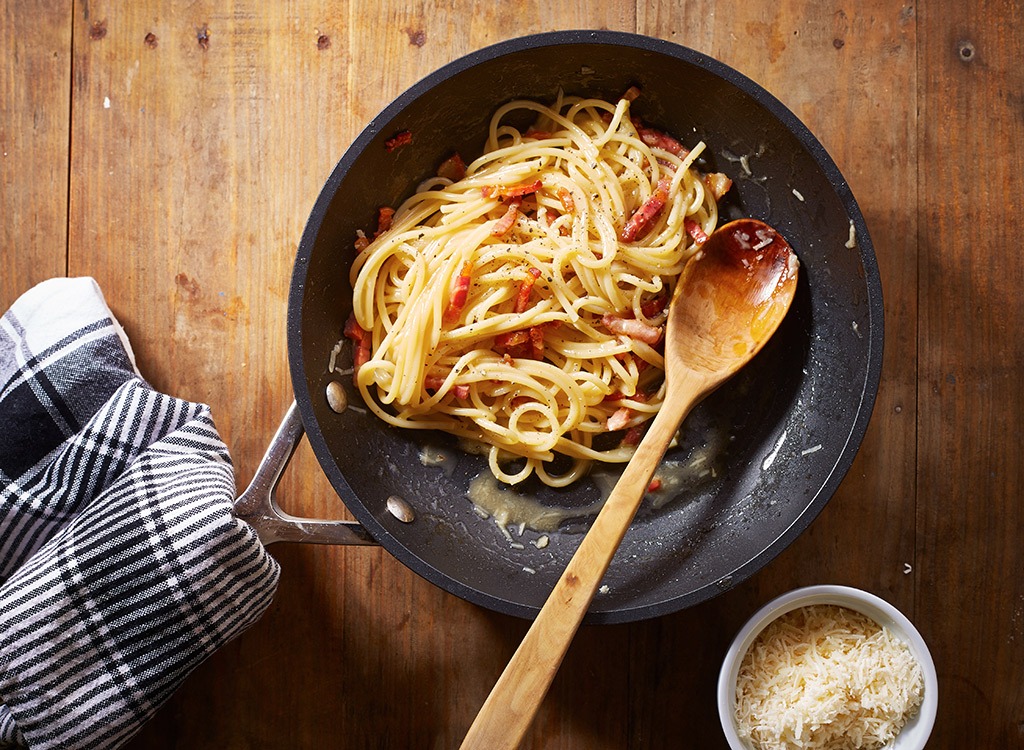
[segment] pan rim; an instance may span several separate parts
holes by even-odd
[[[289,293],[287,321],[288,353],[293,389],[306,433],[319,463],[340,498],[357,496],[334,460],[316,416],[306,379],[307,365],[302,353],[302,313],[309,263],[322,222],[347,172],[373,139],[412,102],[450,78],[480,64],[525,50],[555,46],[595,45],[628,47],[666,55],[704,70],[742,91],[763,107],[791,133],[822,172],[852,222],[863,267],[868,322],[866,363],[856,415],[837,459],[822,484],[791,523],[756,555],[718,580],[683,595],[652,604],[589,612],[584,622],[591,624],[618,624],[659,617],[706,601],[754,575],[789,546],[818,516],[848,473],[865,435],[875,403],[881,375],[884,339],[884,321],[881,281],[874,249],[864,218],[850,187],[824,146],[782,102],[752,79],[717,59],[676,43],[629,32],[598,30],[566,30],[521,36],[486,46],[442,66],[405,90],[368,123],[340,158],[318,195],[299,242]],[[530,620],[540,609],[482,592],[440,571],[391,534],[361,503],[345,504],[359,523],[394,557],[422,577],[450,593],[492,610]]]

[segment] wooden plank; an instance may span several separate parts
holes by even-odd
[[[22,293],[41,280],[65,274],[67,246],[67,210],[69,114],[72,20],[65,3],[54,0],[32,0],[18,3],[4,3],[0,18],[0,47],[6,60],[0,72],[0,313]]]
[[[937,662],[941,692],[935,747],[1020,747],[1024,735],[1024,575],[1024,508],[1020,500],[1024,487],[1019,428],[1024,418],[1021,374],[1024,370],[1024,345],[1014,326],[1024,313],[1024,270],[1017,256],[1024,220],[1018,197],[1024,164],[1020,146],[1024,141],[1024,79],[1020,67],[1024,13],[1018,2],[979,2],[966,8],[950,3],[921,5],[921,85],[918,92],[921,179],[919,211],[921,299],[918,456],[919,528],[917,611],[928,614],[919,621]]]
[[[71,272],[96,276],[132,340],[143,372],[158,389],[209,404],[234,458],[240,485],[248,481],[290,398],[285,336],[286,298],[293,254],[305,219],[325,178],[361,126],[411,83],[460,54],[508,36],[560,27],[595,25],[632,29],[632,6],[578,4],[524,15],[522,7],[497,4],[473,13],[468,27],[451,25],[446,4],[318,2],[298,8],[251,2],[171,4],[152,0],[129,5],[93,1],[76,9],[69,239]],[[301,747],[335,746],[341,737],[355,746],[448,747],[456,744],[523,632],[525,624],[478,609],[438,590],[377,549],[272,548],[284,571],[277,599],[259,626],[208,660],[131,745],[135,747],[278,745]],[[609,659],[607,633],[582,635],[537,729],[538,737],[565,738],[565,747],[588,747],[580,721],[611,738],[625,738],[625,687],[580,694],[574,672],[603,684],[626,669],[625,629],[619,629],[617,655]],[[282,503],[298,515],[333,517],[344,512],[304,443],[281,483]]]
[[[291,397],[285,338],[286,298],[294,254],[305,219],[332,165],[358,130],[346,94],[351,56],[345,3],[319,3],[297,14],[288,7],[255,3],[92,3],[77,9],[70,237],[72,272],[95,275],[128,330],[144,375],[160,390],[209,404],[234,461],[240,487],[247,483]],[[371,606],[361,590],[365,568],[380,564],[380,554],[370,551],[349,571],[344,550],[273,549],[285,572],[275,603],[258,627],[207,662],[133,743],[135,747],[236,746],[241,735],[272,744],[317,745],[317,733],[336,735],[336,702],[360,687],[344,635]],[[304,443],[281,484],[281,501],[297,514],[342,516],[341,506]]]
[[[527,629],[526,623],[471,606],[433,589],[384,556],[375,570],[374,586],[383,598],[344,632],[352,645],[348,658],[386,647],[375,661],[357,657],[356,664],[366,671],[337,700],[335,725],[344,727],[353,744],[386,747],[455,747]],[[371,117],[404,88],[451,59],[509,37],[560,28],[599,26],[632,30],[633,12],[625,3],[564,4],[540,8],[523,4],[476,4],[463,23],[453,23],[443,3],[427,3],[420,7],[388,2],[379,9],[368,3],[355,10],[353,40],[355,80],[372,71],[383,71],[379,83],[385,89],[361,88],[369,99],[357,105],[363,119]],[[584,629],[569,655],[523,747],[578,748],[621,747],[625,741],[628,720],[625,683],[619,678],[628,671],[628,629]],[[392,634],[386,638],[367,630],[366,622],[372,617],[372,627]],[[383,29],[381,38],[366,38],[365,29]],[[406,596],[406,607],[392,605],[390,597]],[[373,727],[366,727],[367,716],[374,717]]]
[[[885,299],[886,345],[881,386],[870,426],[857,459],[834,498],[807,531],[763,571],[720,598],[668,618],[636,626],[632,677],[634,722],[631,740],[642,747],[719,747],[722,743],[714,692],[721,661],[730,642],[747,617],[774,596],[799,586],[827,583],[854,585],[881,595],[914,617],[915,574],[905,575],[903,563],[914,563],[915,496],[916,282],[916,114],[913,106],[901,106],[894,92],[913,91],[916,84],[916,21],[913,8],[887,0],[873,0],[849,9],[841,4],[789,0],[778,3],[737,5],[724,14],[711,3],[648,3],[639,5],[638,30],[707,52],[754,79],[787,105],[821,140],[848,180],[866,218],[878,257]]]

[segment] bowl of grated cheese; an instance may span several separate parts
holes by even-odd
[[[721,725],[732,750],[787,750],[791,748],[919,750],[925,747],[934,724],[938,700],[937,678],[934,663],[924,639],[907,617],[891,604],[868,592],[844,586],[824,585],[800,588],[774,599],[754,614],[736,636],[727,653],[720,672],[717,696]]]

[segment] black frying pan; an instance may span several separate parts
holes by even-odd
[[[240,513],[261,522],[264,540],[377,542],[418,574],[456,595],[498,611],[531,618],[537,612],[588,525],[586,517],[567,522],[539,549],[537,533],[506,538],[493,522],[476,514],[465,493],[472,478],[487,469],[483,459],[460,453],[452,472],[424,466],[419,455],[426,446],[454,448],[446,435],[396,430],[357,408],[335,413],[324,396],[331,381],[338,381],[356,408],[360,401],[348,378],[328,369],[351,306],[348,273],[357,229],[374,229],[378,206],[396,206],[454,150],[470,158],[480,153],[490,115],[502,102],[521,97],[550,101],[558,91],[615,98],[633,84],[643,91],[632,112],[692,145],[700,138],[708,144],[702,168],[729,173],[735,185],[723,207],[724,217],[755,216],[777,227],[797,252],[802,264],[798,295],[782,328],[752,363],[693,412],[668,458],[686,462],[705,455],[710,471],[700,478],[695,471],[671,503],[641,510],[610,569],[586,622],[625,622],[660,615],[706,600],[753,574],[786,547],[819,513],[848,470],[867,426],[880,375],[883,329],[880,281],[868,232],[851,191],[825,150],[792,113],[759,86],[728,67],[694,51],[651,38],[614,32],[568,31],[514,39],[459,59],[410,88],[369,124],[336,166],[315,204],[298,248],[289,302],[289,354],[296,401],[253,486],[240,501]],[[273,484],[303,428],[327,477],[361,526],[354,529],[327,522],[290,523],[270,500]],[[600,494],[589,479],[566,492],[528,486],[544,502],[583,507]],[[403,130],[412,133],[412,144],[389,151],[385,142]],[[396,496],[415,512],[411,523],[392,512]],[[338,370],[352,363],[347,344],[335,360]]]

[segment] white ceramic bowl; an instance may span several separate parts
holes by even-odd
[[[884,626],[908,645],[922,669],[924,684],[923,702],[916,716],[908,722],[892,744],[886,746],[894,750],[920,750],[924,748],[931,733],[937,712],[938,696],[937,677],[933,660],[923,638],[908,618],[892,605],[877,596],[855,588],[832,585],[820,585],[798,589],[780,596],[767,604],[754,614],[740,631],[729,648],[721,668],[718,685],[718,708],[723,731],[732,750],[752,750],[751,745],[739,737],[735,722],[735,687],[741,662],[749,647],[761,631],[771,622],[785,613],[804,606],[819,604],[839,605],[865,614]]]

